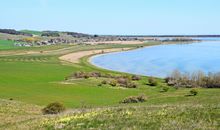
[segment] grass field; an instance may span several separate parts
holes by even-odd
[[[39,36],[44,32],[39,31],[29,30],[21,30],[21,32],[27,33],[35,35],[39,35]]]
[[[216,129],[220,128],[220,123],[219,99],[220,89],[207,89],[197,88],[198,92],[198,96],[186,96],[191,89],[184,88],[180,89],[175,89],[170,87],[169,91],[164,93],[160,92],[161,86],[165,82],[161,79],[157,79],[160,84],[154,87],[147,85],[147,77],[142,77],[141,81],[135,81],[139,88],[129,89],[107,86],[97,86],[103,80],[95,78],[83,79],[78,79],[71,81],[64,81],[65,77],[77,71],[84,71],[89,72],[96,71],[107,74],[118,75],[130,75],[101,69],[91,65],[87,61],[88,57],[82,58],[80,64],[74,64],[58,60],[59,56],[72,52],[95,49],[131,47],[135,48],[140,45],[106,45],[86,46],[78,45],[76,46],[65,46],[43,47],[33,50],[41,51],[39,50],[49,51],[48,53],[44,53],[15,56],[0,56],[0,110],[1,120],[5,120],[0,125],[0,129],[25,129],[29,128],[38,129],[45,129],[64,128],[69,129],[73,128],[78,129],[86,129],[90,128],[101,129],[158,129],[162,128],[167,129]],[[40,109],[50,103],[56,101],[63,103],[70,111],[67,113],[55,116],[43,116]],[[144,94],[148,97],[145,103],[125,105],[119,104],[120,101],[129,96],[134,96]],[[10,107],[16,105],[19,107]]]
[[[193,104],[189,103],[170,105],[141,105],[137,104],[134,106],[120,106],[114,107],[92,108],[83,108],[71,110],[67,112],[57,115],[42,115],[41,111],[42,107],[37,106],[19,102],[4,100],[0,100],[0,104],[1,116],[0,129],[8,129],[12,130],[19,129],[29,129],[33,130],[38,129],[100,129],[146,129],[155,130],[160,129],[169,130],[184,129],[215,130],[219,129],[220,111],[220,106],[216,104],[210,105]]]
[[[68,47],[70,47],[73,45],[56,45],[46,46],[30,47],[24,47],[14,46],[14,41],[6,40],[0,40],[0,51],[14,52],[14,51],[18,52],[31,51],[46,51],[60,49]]]
[[[0,51],[3,50],[7,50],[11,49],[20,48],[15,46],[14,47],[14,42],[13,41],[5,40],[0,40]]]

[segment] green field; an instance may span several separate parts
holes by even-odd
[[[43,33],[40,31],[28,30],[21,30],[21,32],[22,32],[35,35],[39,35],[39,36]]]
[[[0,40],[0,51],[3,50],[7,50],[11,49],[20,48],[15,46],[14,47],[14,42],[13,41],[5,40]]]
[[[158,129],[162,128],[167,129],[214,129],[220,128],[220,108],[219,99],[220,89],[211,89],[197,88],[198,92],[198,96],[186,96],[191,89],[187,88],[176,89],[171,87],[168,92],[160,93],[161,85],[165,85],[164,79],[157,79],[160,84],[154,87],[147,85],[147,81],[148,77],[142,77],[142,80],[134,82],[138,84],[138,88],[128,89],[118,87],[102,86],[97,85],[103,80],[98,78],[78,79],[66,82],[64,78],[75,72],[80,71],[92,72],[97,71],[105,74],[118,75],[130,75],[101,69],[91,65],[87,61],[89,57],[82,58],[80,64],[74,64],[58,60],[59,56],[73,52],[85,50],[109,48],[114,48],[131,47],[136,48],[141,45],[101,45],[87,46],[79,45],[73,46],[67,45],[65,46],[57,46],[23,49],[19,50],[20,52],[32,50],[37,51],[50,51],[46,53],[33,54],[16,56],[0,56],[0,107],[1,120],[8,119],[0,124],[0,129],[4,129],[29,128],[33,125],[35,129],[40,128],[54,129],[57,125],[53,123],[63,118],[68,118],[74,116],[88,113],[88,117],[77,118],[73,117],[64,123],[66,129],[74,128],[83,129],[91,128],[100,129],[136,129],[145,129],[147,128]],[[63,103],[69,110],[74,111],[70,114],[50,117],[43,116],[39,109],[50,103],[55,101]],[[148,100],[143,103],[124,105],[118,103],[128,96],[136,96],[141,94],[145,94]],[[7,117],[12,114],[16,118]],[[10,106],[14,106],[19,105],[18,109]],[[8,52],[14,52],[12,48]],[[79,113],[75,113],[75,110],[80,111]],[[147,46],[153,44],[144,44]],[[45,123],[49,118],[51,120]],[[4,48],[1,45],[0,43],[0,48]],[[77,125],[81,123],[85,125]],[[104,124],[102,127],[100,124]]]
[[[16,42],[9,40],[0,40],[0,52],[2,51],[6,51],[10,53],[11,52],[16,52],[20,53],[18,52],[31,51],[47,51],[60,49],[70,47],[74,45],[58,45],[44,46],[40,46],[28,47],[24,47],[14,46],[14,43]]]
[[[88,64],[86,58],[82,59],[82,64],[68,64],[64,65],[58,60],[58,56],[50,56],[38,55],[36,56],[16,56],[0,57],[0,65],[0,71],[2,72],[0,75],[0,80],[2,81],[0,84],[1,97],[7,99],[12,98],[15,100],[23,101],[31,103],[35,103],[39,105],[45,105],[53,101],[59,101],[65,104],[70,107],[79,107],[81,102],[87,102],[90,106],[112,105],[116,104],[122,99],[127,96],[132,95],[136,95],[143,92],[142,90],[134,89],[114,89],[107,87],[97,87],[98,82],[94,79],[90,79],[85,81],[79,80],[74,82],[74,84],[61,84],[60,82],[64,80],[64,78],[74,72],[79,71],[89,71],[100,70]],[[80,47],[76,46],[75,49],[87,50],[88,46],[82,46]],[[107,95],[114,95],[108,97],[103,103],[103,99]],[[103,48],[105,46],[98,46],[93,49],[99,48]],[[109,71],[101,70],[103,73],[107,73]],[[74,51],[73,47],[70,49]],[[37,100],[40,98],[42,100]]]

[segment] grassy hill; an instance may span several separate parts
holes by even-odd
[[[173,105],[150,105],[140,106],[138,103],[134,106],[119,106],[113,107],[91,108],[87,108],[83,107],[79,109],[70,109],[66,112],[58,115],[42,115],[41,111],[42,107],[25,103],[6,100],[0,99],[0,112],[1,116],[0,129],[8,129],[12,130],[23,129],[67,129],[65,130],[72,129],[152,129],[162,129],[166,130],[187,129],[214,130],[219,129],[220,111],[220,106],[216,104],[214,105],[193,104],[189,103],[181,104],[178,103]]]
[[[20,32],[28,33],[31,34],[40,36],[43,32],[39,31],[31,30],[20,30]]]

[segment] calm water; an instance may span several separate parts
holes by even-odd
[[[165,77],[169,75],[173,70],[177,69],[183,72],[192,72],[200,70],[206,73],[211,72],[220,72],[220,41],[205,41],[203,42],[190,44],[174,45],[162,45],[149,47],[130,51],[124,52],[119,52],[101,55],[95,56],[91,58],[91,63],[102,68],[123,72],[126,72],[136,74],[152,76],[161,77]]]

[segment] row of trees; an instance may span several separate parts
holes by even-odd
[[[30,36],[34,36],[31,34],[22,32],[14,30],[15,29],[0,29],[0,33],[4,33],[8,34],[19,35]]]
[[[207,76],[204,72],[200,71],[195,72],[191,73],[182,73],[177,70],[175,70],[170,76],[166,78],[166,83],[167,81],[168,85],[178,87],[185,87],[190,88],[195,87],[212,88],[220,88],[220,73],[209,73]]]

